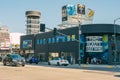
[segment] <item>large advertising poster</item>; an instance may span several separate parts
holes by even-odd
[[[32,48],[32,40],[24,40],[23,43],[23,48]]]
[[[77,4],[77,13],[80,14],[85,14],[85,5],[81,4]]]
[[[62,7],[62,21],[67,21],[67,9],[66,5]]]
[[[103,44],[102,46],[103,41],[103,37],[101,36],[87,36],[86,39],[86,52],[103,52]]]
[[[86,39],[86,52],[106,52],[108,49],[108,35],[104,35],[102,36],[87,36]]]
[[[74,5],[67,5],[67,14],[71,16],[77,15],[76,14],[76,6]]]

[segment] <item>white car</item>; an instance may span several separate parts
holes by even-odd
[[[48,61],[48,65],[58,65],[58,66],[62,65],[66,66],[70,64],[69,63],[68,60],[63,59],[58,57],[54,57],[56,58],[53,58],[53,60]]]

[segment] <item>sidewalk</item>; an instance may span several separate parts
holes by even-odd
[[[68,65],[72,67],[78,67],[76,66],[81,67],[97,67],[106,68],[110,68],[119,67],[120,69],[120,65],[115,65],[117,66],[113,65],[106,65],[100,64],[102,65],[98,64],[82,64],[79,66],[78,64],[74,64],[72,65]]]
[[[106,68],[117,68],[115,67],[120,68],[120,65],[115,65],[117,66],[113,65],[101,64],[80,64],[82,65],[76,64],[71,64],[73,65],[69,64],[69,65],[65,67],[75,67],[73,68],[77,67],[75,68],[83,67],[87,67],[85,68],[90,67],[94,67],[99,68],[97,67]],[[46,62],[41,62],[38,64],[47,65],[49,64]]]
[[[83,69],[83,70],[93,70],[93,71],[108,71],[108,72],[113,72],[113,73],[116,73],[116,72],[120,74],[120,65],[117,65],[115,66],[115,65],[103,65],[103,64],[81,64],[80,66],[79,64],[72,64],[72,65],[70,64],[68,66],[55,66],[55,65],[48,65],[48,63],[47,62],[40,62],[38,65],[40,66],[45,66],[45,67],[55,67],[55,68],[71,68],[71,69]],[[36,65],[37,65],[37,64]]]

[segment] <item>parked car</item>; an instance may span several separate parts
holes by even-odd
[[[52,60],[48,61],[48,65],[58,65],[58,66],[62,65],[66,66],[70,64],[69,63],[68,60],[67,60],[57,57],[53,58]]]
[[[0,55],[0,63],[2,61],[2,57]]]
[[[33,57],[29,59],[28,63],[33,64],[31,63],[35,63],[38,64],[39,62],[39,61],[38,57],[33,56]]]
[[[25,59],[18,54],[9,54],[3,59],[3,63],[4,67],[6,65],[12,65],[13,67],[13,65],[17,66],[20,65],[25,66]]]

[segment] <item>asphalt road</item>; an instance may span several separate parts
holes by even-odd
[[[54,67],[50,66],[50,67],[34,65],[26,65],[25,67],[19,66],[21,67],[9,66],[3,66],[1,62],[0,65],[0,80],[120,80],[120,78],[115,76],[116,75],[118,74],[116,73],[104,71],[89,70],[77,69],[62,68]]]

